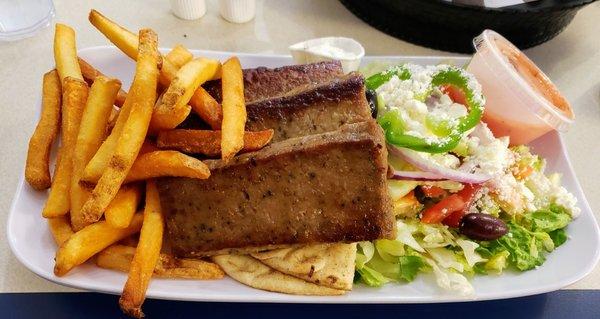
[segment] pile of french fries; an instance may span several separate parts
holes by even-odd
[[[136,61],[135,76],[128,92],[123,91],[119,80],[106,76],[77,55],[75,31],[67,25],[56,24],[54,42],[55,68],[44,75],[41,117],[29,144],[25,175],[27,181],[36,191],[50,189],[42,214],[48,220],[51,232],[58,246],[54,271],[57,276],[63,276],[75,267],[93,258],[100,267],[129,272],[119,303],[123,311],[132,317],[143,317],[142,306],[150,278],[154,276],[173,278],[212,279],[222,278],[224,274],[218,266],[208,261],[172,257],[163,245],[165,223],[155,178],[171,176],[205,179],[211,175],[208,167],[198,157],[220,157],[225,161],[231,160],[238,152],[258,150],[270,142],[274,131],[245,132],[246,116],[242,70],[238,59],[234,56],[222,64],[216,60],[194,56],[180,44],[164,56],[159,53],[157,33],[150,29],[141,29],[137,35],[116,24],[93,9],[88,20],[125,54]],[[177,128],[193,111],[213,130],[185,130]],[[201,86],[205,81],[222,79],[222,102],[218,102]],[[50,151],[60,131],[60,143],[53,175],[50,174]]]

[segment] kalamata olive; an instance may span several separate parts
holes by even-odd
[[[377,114],[378,110],[377,109],[377,95],[375,91],[373,90],[366,90],[366,96],[371,112],[373,118],[377,118]]]
[[[508,232],[508,227],[502,220],[490,215],[481,213],[472,213],[464,216],[461,220],[459,231],[461,233],[470,238],[476,240],[483,240],[487,241],[500,238]]]

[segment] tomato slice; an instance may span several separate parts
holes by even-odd
[[[469,184],[465,184],[463,189],[456,193],[446,197],[436,204],[425,210],[422,214],[421,220],[422,222],[431,224],[440,222],[451,227],[458,227],[461,219],[466,213],[474,198],[477,192],[482,187],[479,185]]]
[[[447,195],[447,191],[440,187],[436,186],[427,185],[423,185],[419,187],[425,197],[432,198],[439,198],[444,196]]]
[[[466,105],[466,97],[463,91],[455,86],[449,84],[441,87],[441,91],[449,96],[452,101],[459,104]]]

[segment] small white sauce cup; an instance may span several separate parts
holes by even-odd
[[[495,136],[509,136],[511,145],[526,144],[552,130],[566,131],[574,121],[574,114],[569,104],[556,87],[540,69],[515,46],[499,34],[491,30],[486,30],[473,40],[476,52],[466,70],[473,74],[481,84],[486,99],[486,103],[483,118],[493,132]]]
[[[362,58],[364,57],[365,51],[362,45],[354,39],[342,37],[325,37],[323,38],[318,38],[305,41],[291,45],[289,49],[296,64],[301,64],[312,63],[324,61],[339,60],[345,73],[347,73],[358,70]],[[324,52],[320,54],[309,49],[326,44],[344,52],[344,56],[337,56],[334,54]]]

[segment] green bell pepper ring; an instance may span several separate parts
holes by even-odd
[[[434,86],[451,85],[461,90],[465,96],[465,105],[470,113],[458,119],[458,123],[456,129],[461,133],[465,132],[476,126],[479,123],[484,110],[484,100],[483,96],[476,96],[476,93],[468,86],[469,78],[464,73],[462,69],[454,67],[448,67],[448,68],[440,71],[432,76],[431,85]]]
[[[461,90],[465,96],[465,106],[470,110],[468,114],[457,119],[457,124],[444,130],[448,133],[441,136],[435,141],[411,135],[405,133],[404,123],[399,112],[392,111],[388,112],[379,118],[378,121],[386,133],[386,140],[390,143],[397,146],[411,149],[418,151],[432,153],[441,153],[449,151],[453,149],[459,144],[463,133],[474,127],[480,121],[483,111],[483,97],[477,97],[473,91],[469,87],[468,83],[469,79],[464,75],[462,70],[454,67],[450,67],[442,70],[432,76],[431,86],[452,85]]]
[[[378,122],[385,132],[387,142],[396,146],[408,148],[417,151],[432,153],[442,153],[454,149],[458,144],[461,138],[461,134],[456,132],[455,130],[447,136],[441,137],[435,142],[429,141],[423,138],[410,135],[404,133],[404,123],[399,112],[391,111],[385,114],[378,119]]]
[[[410,79],[411,75],[409,70],[405,66],[401,65],[399,66],[395,66],[387,70],[373,75],[366,79],[365,82],[367,89],[374,90],[378,88],[382,85],[387,82],[395,75],[401,80],[405,80]]]

